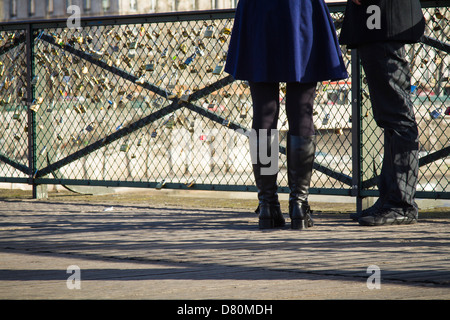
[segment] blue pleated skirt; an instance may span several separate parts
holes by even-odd
[[[238,80],[246,80],[256,82],[313,82],[344,79],[348,77],[332,20],[327,7],[323,0],[240,0],[237,7],[226,63],[225,71]]]

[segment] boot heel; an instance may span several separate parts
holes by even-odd
[[[306,220],[302,219],[295,219],[291,220],[291,229],[300,230],[308,228],[308,225]]]
[[[259,219],[259,229],[269,229],[274,228],[274,220],[272,219]]]

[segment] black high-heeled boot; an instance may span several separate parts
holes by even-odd
[[[309,190],[315,154],[316,143],[315,136],[304,137],[298,136],[287,135],[287,155],[288,177],[288,182],[290,190],[289,205],[289,215],[291,219],[291,229],[305,229],[313,226],[314,223],[311,217],[311,213],[308,201]]]
[[[281,211],[278,196],[277,173],[272,174],[262,173],[261,170],[269,166],[261,164],[258,156],[258,159],[254,159],[253,170],[256,184],[258,191],[258,196],[259,204],[256,212],[259,218],[259,228],[262,229],[279,228],[285,226],[285,220]],[[265,137],[262,139],[267,139],[267,145],[270,153],[271,137]],[[259,136],[257,142],[259,147]]]
[[[262,229],[279,228],[285,226],[285,220],[281,211],[280,204],[278,198],[277,190],[278,188],[276,180],[277,180],[277,175],[260,175],[260,165],[256,164],[253,167],[256,185],[258,189],[258,195],[259,205],[255,212],[258,214],[259,222],[259,228]]]

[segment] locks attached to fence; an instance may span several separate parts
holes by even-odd
[[[323,119],[322,121],[322,125],[327,125],[330,119],[330,115],[327,113]]]
[[[163,180],[158,183],[157,182],[156,189],[159,190],[164,187],[166,182],[164,178]]]
[[[152,106],[156,108],[160,107],[162,105],[163,99],[164,98],[160,97],[156,99],[152,102]]]
[[[94,122],[93,122],[89,124],[88,124],[86,128],[84,129],[88,132],[92,132],[95,128],[96,126]]]
[[[164,125],[169,129],[173,129],[173,128],[175,124],[175,120],[173,115],[171,115],[168,120],[167,120],[162,124]]]
[[[155,70],[155,64],[152,60],[151,62],[142,66],[141,69],[147,71],[151,72]]]
[[[183,69],[190,65],[191,65],[194,60],[196,56],[196,53],[193,54],[187,58],[183,64],[181,66]]]
[[[240,117],[241,119],[245,119],[247,117],[248,111],[248,106],[245,104],[244,103],[241,107],[240,112]]]
[[[215,75],[221,75],[223,73],[225,66],[225,62],[222,60],[215,68],[212,73]]]
[[[187,90],[181,95],[180,100],[182,102],[188,103],[190,98],[190,95],[191,91],[189,90]]]
[[[183,43],[179,45],[178,49],[185,54],[187,53],[188,49],[186,44]]]
[[[40,107],[40,105],[43,101],[44,99],[41,97],[40,96],[37,100],[33,101],[32,105],[30,106],[30,110],[35,111],[33,112],[37,112]]]
[[[442,108],[436,108],[436,109],[430,112],[430,115],[432,119],[437,119],[440,115],[441,117],[442,112]]]
[[[143,141],[144,137],[144,134],[142,134],[139,139],[138,138],[137,145],[138,147],[142,146]]]
[[[214,35],[214,28],[211,24],[209,27],[208,25],[204,33],[204,37],[207,38],[212,38]]]
[[[121,145],[120,150],[122,152],[128,152],[129,148],[130,148],[129,145],[128,141],[125,142]]]

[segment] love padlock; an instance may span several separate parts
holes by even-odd
[[[223,61],[219,63],[215,68],[212,73],[215,75],[221,75],[223,73],[225,65]]]
[[[181,96],[180,100],[183,102],[187,103],[189,102],[190,94],[190,90],[186,90]]]
[[[440,116],[442,112],[442,108],[436,108],[436,109],[430,112],[430,115],[432,119],[436,119]]]
[[[204,33],[204,37],[207,38],[212,38],[214,34],[214,27],[212,26],[208,26],[205,31]]]
[[[330,115],[328,114],[326,114],[322,121],[322,125],[327,125],[329,121],[330,117]]]

